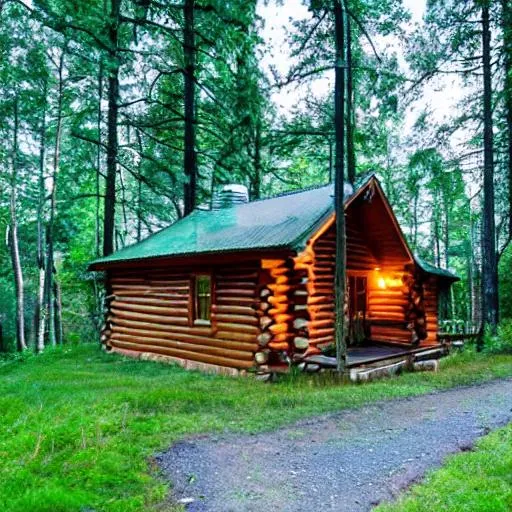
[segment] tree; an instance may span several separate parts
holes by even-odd
[[[489,326],[494,333],[498,323],[498,285],[495,218],[494,187],[493,123],[492,118],[492,85],[491,52],[490,42],[491,36],[489,22],[489,6],[488,1],[484,0],[482,4],[482,50],[483,72],[483,126],[484,164],[483,195],[484,193],[483,216],[482,245],[482,286],[483,298],[482,302],[483,310],[482,315],[484,327]],[[478,348],[482,348],[483,338],[481,334]]]
[[[509,31],[505,20],[508,16],[509,2],[490,2],[486,0],[476,0],[469,2],[443,2],[435,0],[429,3],[424,27],[418,29],[412,40],[409,57],[412,67],[418,74],[408,90],[408,94],[417,95],[426,82],[449,76],[459,76],[466,94],[459,104],[460,114],[432,129],[432,137],[439,147],[443,146],[445,153],[452,152],[451,160],[461,167],[469,183],[476,179],[482,184],[481,189],[474,192],[475,202],[480,201],[482,222],[481,249],[482,299],[482,329],[488,325],[494,332],[498,321],[498,259],[509,242],[512,232],[510,217],[512,203],[510,173],[508,106],[509,76],[507,69],[507,50]],[[457,134],[463,134],[465,142],[455,147],[453,140]],[[509,189],[508,197],[501,191]],[[503,153],[507,155],[506,159],[499,157]],[[495,188],[495,183],[505,185]]]
[[[506,246],[512,241],[512,3],[508,0],[502,0],[501,5],[502,9],[501,18],[501,28],[503,35],[503,50],[502,50],[504,62],[504,95],[506,126],[506,144],[508,184],[508,240]]]
[[[195,207],[196,199],[197,165],[195,142],[196,144],[195,127],[195,51],[194,14],[195,4],[195,0],[184,0],[184,14],[183,46],[184,60],[184,169],[185,177],[184,200],[184,214],[187,215],[191,213]]]
[[[336,59],[335,64],[335,88],[334,92],[335,106],[335,192],[334,197],[336,221],[336,254],[335,277],[335,334],[337,369],[339,373],[344,373],[346,365],[345,302],[346,274],[346,242],[344,196],[345,148],[345,56],[345,27],[344,10],[340,0],[334,0],[335,36]]]
[[[104,210],[103,245],[103,252],[105,256],[111,254],[114,248],[116,192],[116,184],[118,149],[118,131],[119,73],[118,51],[119,37],[118,33],[120,20],[121,0],[110,0],[110,12],[108,22],[108,113],[107,127],[108,133],[107,139],[106,158],[107,165]]]
[[[25,305],[24,294],[24,281],[20,255],[18,233],[18,190],[19,143],[18,139],[19,135],[19,99],[15,92],[13,103],[12,151],[11,164],[10,193],[10,222],[8,230],[8,243],[10,251],[15,283],[16,301],[16,327],[17,347],[19,351],[25,350],[27,347],[25,339],[25,328],[24,309]]]

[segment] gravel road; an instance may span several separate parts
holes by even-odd
[[[379,502],[391,500],[401,491],[422,477],[427,469],[440,466],[447,454],[469,449],[477,438],[500,426],[512,421],[512,380],[501,380],[478,386],[462,388],[402,400],[382,402],[355,410],[348,410],[300,422],[290,427],[255,435],[231,435],[190,439],[177,443],[166,452],[158,455],[157,460],[164,473],[174,486],[174,499],[186,504],[187,511],[303,511],[326,510],[357,512],[369,510]]]

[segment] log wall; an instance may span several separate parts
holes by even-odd
[[[242,369],[255,367],[255,354],[258,349],[257,337],[261,333],[256,305],[260,275],[259,261],[241,266],[211,268],[213,284],[211,325],[196,325],[192,316],[192,283],[193,269],[156,268],[112,270],[108,275],[112,293],[109,302],[109,310],[103,338],[106,345],[120,349],[159,354],[215,365]]]
[[[335,241],[334,226],[327,225],[312,237],[307,243],[306,249],[294,259],[294,269],[300,279],[299,283],[293,291],[293,303],[295,346],[299,345],[305,347],[305,354],[310,355],[320,353],[322,348],[333,343],[334,337],[334,277],[335,255]]]
[[[347,274],[366,276],[368,289],[367,318],[370,324],[370,336],[373,341],[391,342],[408,345],[420,343],[424,344],[425,333],[417,335],[417,330],[425,331],[424,295],[421,283],[417,283],[417,277],[404,258],[398,257],[384,261],[378,259],[373,252],[369,242],[365,236],[354,213],[347,212]],[[324,227],[310,239],[304,252],[295,259],[295,272],[302,278],[300,286],[294,287],[291,312],[294,316],[294,339],[298,341],[293,349],[297,352],[297,343],[302,347],[307,347],[306,351],[308,355],[318,353],[325,347],[334,342],[334,279],[335,257],[335,225],[331,224]],[[437,328],[437,320],[432,321],[435,304],[429,310],[429,333],[425,341],[432,342]],[[427,293],[426,301],[430,304],[435,300],[437,291],[435,285]],[[372,239],[371,245],[379,245],[379,240]],[[418,284],[422,291],[418,294],[416,289]]]
[[[407,312],[410,305],[410,296],[408,287],[404,285],[404,281],[408,276],[404,273],[392,273],[389,278],[379,277],[384,274],[378,272],[369,281],[368,306],[369,318],[371,322],[371,339],[374,341],[380,341],[397,343],[410,344],[412,338],[411,327],[407,320]],[[386,284],[384,288],[379,286],[381,278],[385,280]]]
[[[258,314],[260,318],[260,326],[261,332],[258,337],[260,351],[255,355],[260,370],[271,369],[275,371],[288,368],[289,363],[294,351],[293,338],[293,324],[294,320],[293,305],[294,290],[299,285],[299,280],[293,270],[293,261],[290,257],[280,259],[261,259]]]
[[[438,343],[438,338],[437,336],[439,324],[438,319],[438,290],[439,286],[437,278],[430,276],[425,282],[423,286],[424,290],[424,304],[426,320],[426,326],[427,336],[423,344],[434,344]]]
[[[112,293],[108,301],[108,316],[102,339],[106,345],[119,350],[163,355],[186,361],[239,369],[272,370],[287,369],[291,360],[318,353],[334,343],[334,302],[335,226],[327,223],[308,242],[305,250],[295,258],[286,257],[216,265],[206,268],[204,264],[178,268],[169,264],[146,268],[110,270],[107,275]],[[371,340],[407,344],[435,344],[437,340],[437,282],[435,278],[420,278],[416,270],[397,260],[389,263],[378,260],[355,218],[347,214],[347,274],[367,276],[368,287],[367,318],[371,324]],[[205,325],[193,320],[193,275],[198,271],[211,273],[213,283],[211,325]]]

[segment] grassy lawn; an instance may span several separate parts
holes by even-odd
[[[270,429],[306,416],[353,407],[383,399],[412,396],[458,385],[469,384],[512,375],[512,356],[497,356],[465,354],[453,356],[442,361],[441,373],[406,374],[398,378],[362,385],[323,384],[317,379],[305,376],[284,378],[280,383],[268,385],[253,380],[204,375],[171,366],[125,359],[100,352],[96,346],[83,345],[50,351],[41,356],[0,364],[0,511],[38,511],[99,510],[104,511],[161,510],[167,491],[151,463],[151,455],[180,438],[195,433],[229,431],[249,432]]]
[[[459,511],[486,512],[509,512],[512,508],[512,424],[483,438],[477,443],[474,451],[463,453],[450,457],[444,467],[429,474],[425,482],[412,488],[397,504],[381,506],[376,511],[381,512]]]

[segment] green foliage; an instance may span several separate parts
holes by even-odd
[[[510,271],[512,268],[512,245],[510,245],[501,256],[499,264],[499,284],[500,306],[500,314],[502,318],[508,319],[512,319],[512,272]]]
[[[399,378],[362,385],[345,385],[322,381],[303,375],[285,377],[275,384],[269,385],[246,379],[238,379],[188,372],[178,367],[131,360],[102,353],[95,345],[83,344],[72,348],[49,349],[41,355],[0,361],[0,429],[6,434],[0,437],[0,508],[6,512],[14,511],[85,510],[120,511],[151,510],[164,502],[168,489],[158,478],[149,462],[152,455],[187,435],[208,432],[254,432],[275,428],[289,422],[320,413],[354,407],[384,399],[413,396],[458,385],[469,384],[512,375],[512,357],[462,354],[441,361],[442,372],[437,373],[405,374]]]
[[[485,352],[492,354],[506,353],[508,354],[512,353],[512,319],[509,318],[502,321],[498,326],[496,335],[493,335],[490,331],[485,333],[484,348]]]
[[[174,221],[183,213],[183,170],[183,11],[181,3],[121,1],[120,50],[114,57],[108,42],[108,1],[38,0],[27,10],[18,2],[3,2],[0,26],[0,156],[5,171],[0,174],[0,228],[8,221],[9,172],[12,165],[14,102],[18,101],[21,145],[15,159],[19,164],[17,186],[22,264],[25,274],[25,318],[30,342],[39,280],[36,264],[37,218],[48,224],[48,184],[54,166],[58,101],[58,60],[64,47],[62,144],[57,179],[57,207],[53,234],[64,307],[64,331],[66,339],[96,339],[101,284],[85,271],[86,264],[100,252],[103,217],[108,75],[119,63],[119,137],[115,247],[124,247]],[[464,279],[454,287],[451,314],[463,318],[471,314],[471,285],[478,282],[480,226],[478,194],[471,204],[472,186],[480,180],[478,165],[468,166],[481,147],[479,96],[471,93],[460,104],[460,114],[439,124],[428,108],[422,109],[410,140],[403,140],[405,112],[426,82],[442,70],[458,74],[469,88],[479,85],[480,33],[475,28],[480,5],[436,0],[428,1],[425,22],[406,38],[410,16],[400,0],[352,0],[346,4],[351,11],[356,169],[358,174],[377,172],[413,248],[430,261],[455,269]],[[290,67],[287,76],[263,72],[261,65],[269,53],[262,43],[255,1],[199,2],[195,13],[196,42],[198,202],[207,205],[217,184],[236,181],[247,185],[253,198],[325,183],[332,177],[334,137],[332,92],[317,94],[314,79],[327,79],[333,68],[333,29],[332,2],[320,0],[309,3],[311,17],[289,21]],[[506,137],[504,79],[498,54],[503,34],[499,27],[501,11],[497,2],[491,6],[496,56],[494,93],[497,154],[505,154]],[[7,252],[3,243],[0,249],[0,317],[7,346],[11,348],[14,331],[13,279]],[[508,188],[505,159],[495,157],[499,243],[507,239]],[[272,93],[298,85],[306,92],[286,118],[273,103]],[[510,250],[502,256],[502,315],[511,316],[512,286],[507,268],[511,261]],[[390,41],[407,40],[406,58],[415,77],[406,77]],[[467,134],[463,153],[453,155],[451,140],[463,127]],[[41,170],[45,187],[41,195],[37,178]],[[367,39],[377,44],[377,56]]]

